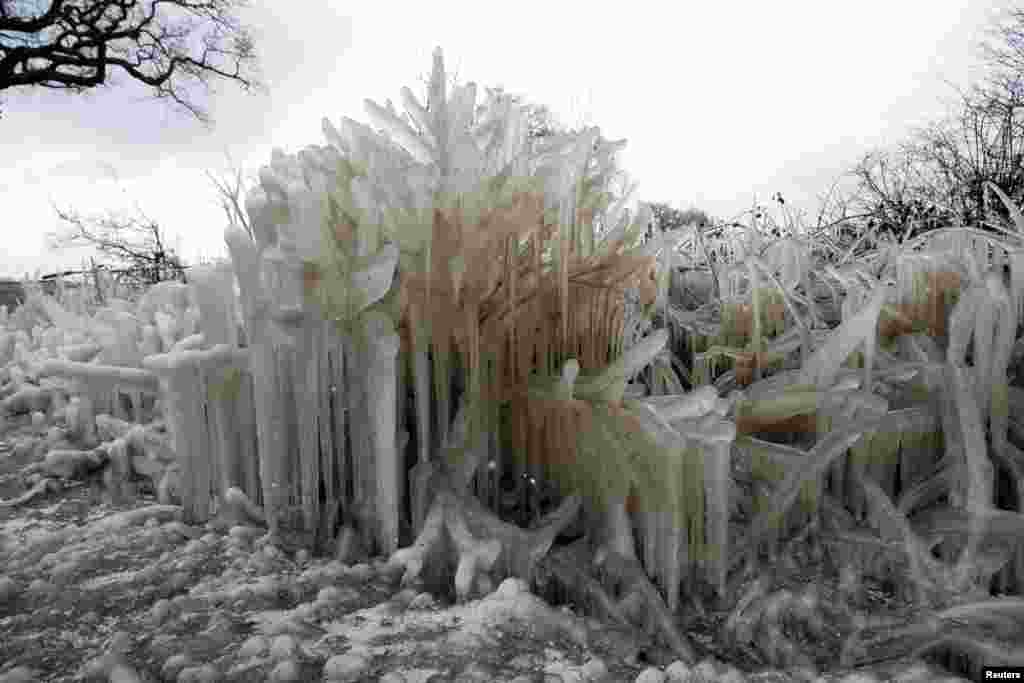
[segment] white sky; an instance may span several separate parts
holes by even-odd
[[[188,261],[225,254],[222,237],[226,222],[216,192],[202,170],[226,171],[226,150],[249,176],[268,161],[273,146],[292,153],[309,144],[323,144],[320,119],[347,116],[366,122],[362,99],[398,101],[402,85],[420,94],[434,46],[443,48],[447,70],[482,87],[501,85],[551,109],[568,124],[597,124],[608,138],[629,140],[620,161],[639,186],[636,199],[698,207],[727,218],[778,191],[811,216],[831,182],[869,148],[898,142],[912,126],[942,117],[954,92],[948,83],[967,85],[976,59],[975,45],[1001,5],[997,0],[900,0],[739,2],[635,2],[598,11],[593,3],[566,2],[462,3],[374,2],[278,2],[255,0],[242,17],[253,29],[270,95],[247,95],[232,83],[224,83],[213,96],[196,95],[218,123],[212,134],[122,74],[119,85],[76,96],[41,88],[0,91],[0,276],[78,266],[86,252],[49,252],[43,235],[62,227],[49,202],[89,215],[115,211],[135,215],[133,202],[161,225]]]

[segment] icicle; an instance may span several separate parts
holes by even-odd
[[[370,350],[356,335],[345,338],[345,383],[347,387],[346,397],[348,404],[347,424],[351,438],[350,464],[352,469],[353,493],[351,514],[361,514],[373,510],[376,494],[376,473],[374,460],[375,454],[373,439],[371,404],[374,399],[367,393],[370,380],[368,376],[371,360],[368,355]],[[375,530],[371,527],[360,528],[361,540],[367,545],[373,545]]]
[[[729,563],[728,524],[731,507],[730,499],[732,486],[730,459],[731,448],[736,436],[736,427],[732,421],[722,420],[712,415],[705,419],[699,432],[692,435],[704,448],[704,473],[705,491],[704,496],[707,525],[705,532],[706,547],[711,551],[707,558],[710,578],[720,595],[724,595],[726,577]]]
[[[993,450],[998,456],[1005,457],[1008,451],[1007,434],[1009,418],[1009,403],[1007,371],[1013,349],[1018,323],[1017,309],[1003,284],[1003,279],[996,273],[991,273],[987,279],[986,285],[997,311],[996,329],[993,334],[992,366],[990,371],[986,405],[990,423],[990,431]]]
[[[956,505],[969,509],[974,505],[990,505],[992,501],[992,466],[987,454],[983,428],[978,410],[972,378],[967,369],[961,365],[951,362],[946,364],[943,406],[943,434],[948,456],[953,463],[958,463],[963,469],[964,477],[954,496]]]
[[[366,377],[369,382],[367,390],[372,403],[371,409],[376,469],[376,518],[379,525],[378,542],[382,551],[389,555],[398,549],[399,529],[401,515],[400,482],[403,472],[403,459],[396,442],[396,362],[399,346],[399,338],[390,319],[380,313],[367,315],[364,330],[371,348],[370,365]]]
[[[948,361],[958,364],[964,364],[967,350],[975,325],[975,321],[978,309],[985,294],[977,286],[973,286],[962,294],[960,299],[951,314],[948,327],[948,334],[947,357]]]
[[[317,413],[316,426],[319,451],[319,476],[317,501],[319,505],[319,510],[316,542],[319,548],[325,547],[330,532],[331,516],[337,508],[337,487],[336,480],[337,452],[332,427],[331,399],[332,376],[330,364],[330,347],[328,331],[331,324],[328,320],[317,320],[313,327],[314,361],[318,389],[316,407]],[[318,493],[321,485],[324,493],[322,497]]]
[[[339,334],[337,327],[331,321],[327,333],[330,344],[330,387],[332,412],[336,454],[339,506],[342,512],[348,512],[348,502],[345,485],[352,469],[353,446],[348,437],[349,433],[347,408],[349,403],[348,394],[351,389],[347,383],[347,371],[345,366],[347,361],[347,340]],[[416,505],[414,501],[413,508],[413,515],[415,519]],[[331,528],[328,532],[333,533],[335,529]]]
[[[981,420],[986,422],[988,410],[988,402],[987,398],[991,391],[992,374],[993,370],[992,366],[993,342],[996,320],[996,303],[990,298],[991,292],[985,292],[989,295],[978,301],[973,336],[973,371],[976,400],[979,407]]]
[[[430,437],[430,401],[431,397],[430,370],[428,351],[428,341],[420,326],[421,315],[418,304],[412,303],[409,308],[409,318],[413,336],[413,357],[414,389],[416,404],[416,418],[418,433],[419,463],[426,464],[430,459],[431,448]]]
[[[984,427],[971,383],[971,375],[961,366],[954,363],[947,363],[944,372],[946,396],[943,401],[943,431],[951,461],[962,464],[963,481],[952,492],[953,503],[967,512],[970,518],[968,543],[961,554],[954,571],[961,574],[972,564],[986,524],[985,511],[991,508],[994,502],[994,467],[988,455]]]
[[[1011,276],[1011,296],[1017,310],[1018,320],[1024,319],[1024,250],[1019,248],[1011,251],[1009,255]]]
[[[301,489],[301,501],[305,527],[310,532],[317,531],[320,525],[320,491],[321,477],[320,436],[318,424],[320,418],[321,397],[325,395],[325,383],[321,372],[319,336],[321,325],[306,311],[298,333],[300,337],[296,355],[296,379],[302,384],[296,388],[296,413],[299,429],[299,447],[298,451]]]

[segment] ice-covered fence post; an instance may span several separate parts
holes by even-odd
[[[389,556],[398,548],[401,501],[401,479],[404,474],[402,465],[403,458],[397,447],[396,417],[397,367],[396,361],[399,348],[399,337],[395,332],[393,323],[385,314],[371,313],[366,316],[364,323],[364,333],[370,348],[368,356],[369,365],[366,375],[374,447],[376,480],[376,516],[378,521],[377,538],[380,549]]]
[[[210,483],[212,476],[210,457],[207,448],[207,428],[203,409],[205,389],[201,380],[198,364],[189,358],[184,358],[182,354],[165,354],[147,357],[143,361],[144,366],[156,374],[159,380],[165,415],[173,446],[179,465],[181,478],[180,491],[185,522],[200,523],[208,520],[210,513]]]
[[[288,492],[289,498],[300,503],[304,529],[319,534],[325,509],[321,502],[320,484],[324,481],[323,459],[320,452],[323,445],[325,455],[330,454],[330,443],[321,427],[331,419],[323,398],[327,395],[329,380],[322,370],[323,358],[326,353],[323,336],[323,322],[303,307],[288,307],[275,310],[271,315],[291,336],[293,340],[280,349],[286,364],[282,371],[282,388],[289,403],[289,418],[297,429],[293,433],[289,450],[293,455],[289,466],[293,474],[290,479]],[[328,483],[325,487],[326,495],[334,492]]]
[[[249,352],[221,344],[209,350],[180,351],[147,357],[143,361],[144,365],[155,373],[160,381],[168,424],[182,477],[182,502],[187,515],[199,522],[208,518],[212,501],[231,486],[242,486],[252,478],[246,476],[238,442],[234,407],[239,401],[243,374],[249,371]]]
[[[245,412],[243,391],[249,388],[244,379],[250,372],[247,350],[237,366],[212,359],[205,376],[210,402],[209,420],[212,432],[216,434],[218,449],[221,457],[220,468],[221,492],[232,486],[240,487],[249,497],[257,497],[255,467],[255,461],[248,462],[244,454],[243,441],[248,437],[247,428],[256,426],[240,418]],[[220,263],[193,268],[190,279],[193,297],[198,306],[204,347],[219,349],[222,355],[229,349],[236,349],[239,344],[237,320],[237,303],[234,292],[234,276],[230,263]]]
[[[238,227],[229,227],[224,234],[239,282],[248,340],[251,352],[251,368],[253,379],[253,395],[256,421],[263,508],[271,538],[279,538],[280,516],[286,459],[286,427],[281,402],[279,369],[270,334],[269,303],[261,280],[262,264],[259,247]],[[262,218],[262,207],[249,206],[260,201],[250,195],[247,205],[251,219]]]
[[[244,391],[249,389],[243,379],[250,374],[249,354],[247,349],[237,349],[225,344],[220,344],[207,351],[197,352],[204,354],[198,360],[207,408],[210,443],[212,448],[211,459],[218,484],[218,494],[222,495],[229,487],[238,487],[250,497],[257,495],[255,467],[256,463],[247,459],[242,444],[252,426],[251,422],[240,418],[244,413]]]

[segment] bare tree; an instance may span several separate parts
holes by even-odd
[[[989,90],[998,93],[1010,93],[1016,97],[1024,95],[1024,8],[1008,8],[988,29],[986,37],[979,45],[979,52],[989,69],[984,85],[980,86],[982,90]]]
[[[0,0],[0,91],[21,86],[35,86],[81,92],[106,83],[114,66],[153,89],[156,99],[170,98],[205,125],[212,125],[207,112],[188,97],[186,82],[200,83],[209,93],[211,77],[238,81],[246,90],[266,88],[247,72],[257,69],[253,40],[234,15],[235,9],[245,6],[245,0],[35,0]],[[200,33],[201,24],[210,29]]]
[[[991,88],[977,88],[972,93],[963,95],[959,113],[949,121],[933,124],[918,132],[906,147],[907,154],[916,159],[921,174],[916,183],[923,198],[959,216],[966,222],[981,222],[987,220],[989,211],[1005,217],[1001,205],[986,206],[985,183],[993,182],[1010,196],[1019,200],[1024,192],[1024,132],[1023,128],[1024,99],[1009,92],[1000,93]]]
[[[55,249],[83,247],[92,247],[109,262],[103,265],[115,267],[130,279],[143,284],[151,284],[172,279],[184,279],[184,265],[181,259],[167,243],[166,237],[158,223],[145,215],[136,203],[141,220],[133,218],[123,218],[110,213],[103,217],[84,217],[73,211],[62,211],[51,203],[60,219],[67,224],[68,229],[62,232],[54,232],[47,235],[50,248]]]
[[[893,150],[868,152],[851,170],[850,175],[856,182],[856,189],[843,201],[842,214],[868,218],[859,226],[901,232],[907,229],[925,230],[955,221],[984,226],[992,214],[1006,218],[1005,208],[999,202],[987,203],[986,183],[993,183],[1019,202],[1024,196],[1024,28],[1024,10],[1010,10],[989,30],[989,40],[978,47],[988,67],[985,77],[966,90],[959,90],[950,115],[914,131],[906,141]]]
[[[850,171],[858,183],[850,199],[850,207],[855,213],[868,215],[868,226],[891,231],[901,230],[914,215],[917,209],[912,181],[915,175],[911,166],[911,159],[900,150],[894,151],[874,150],[865,154]]]
[[[983,224],[993,212],[1005,217],[1005,210],[999,205],[987,205],[985,184],[992,181],[1012,197],[1019,198],[1024,191],[1024,170],[1021,166],[1024,136],[1013,132],[1019,112],[1017,107],[1004,107],[1001,103],[977,101],[965,95],[959,113],[943,121],[932,123],[918,130],[905,142],[893,150],[877,150],[865,154],[849,172],[856,181],[856,187],[845,202],[844,210],[868,219],[861,226],[900,235],[909,230],[926,230],[955,221],[976,225]]]

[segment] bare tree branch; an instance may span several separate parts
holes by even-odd
[[[71,210],[63,211],[50,201],[58,217],[68,225],[64,232],[50,232],[47,237],[50,248],[55,249],[90,247],[125,270],[134,272],[139,280],[149,284],[179,277],[183,274],[184,265],[180,257],[168,246],[163,232],[158,223],[146,215],[136,203],[136,209],[143,220],[120,217],[108,211],[107,216],[86,218]]]
[[[230,225],[242,227],[251,239],[256,239],[244,208],[244,191],[243,173],[241,167],[235,165],[229,153],[225,152],[234,174],[234,178],[229,180],[215,178],[208,170],[203,172],[214,185],[220,196],[220,202]]]
[[[246,91],[267,89],[248,72],[258,70],[252,35],[233,17],[236,10],[246,5],[245,0],[140,0],[51,0],[48,10],[35,16],[14,0],[0,0],[0,91],[14,87],[36,86],[80,92],[106,83],[113,66],[153,89],[156,99],[169,98],[207,126],[213,125],[206,111],[188,98],[186,84],[192,82],[209,91],[211,77],[239,82]],[[160,12],[162,5],[169,15],[186,15],[184,19],[172,20]],[[202,44],[198,54],[189,46],[197,41]],[[206,32],[199,32],[200,25],[208,28]]]

